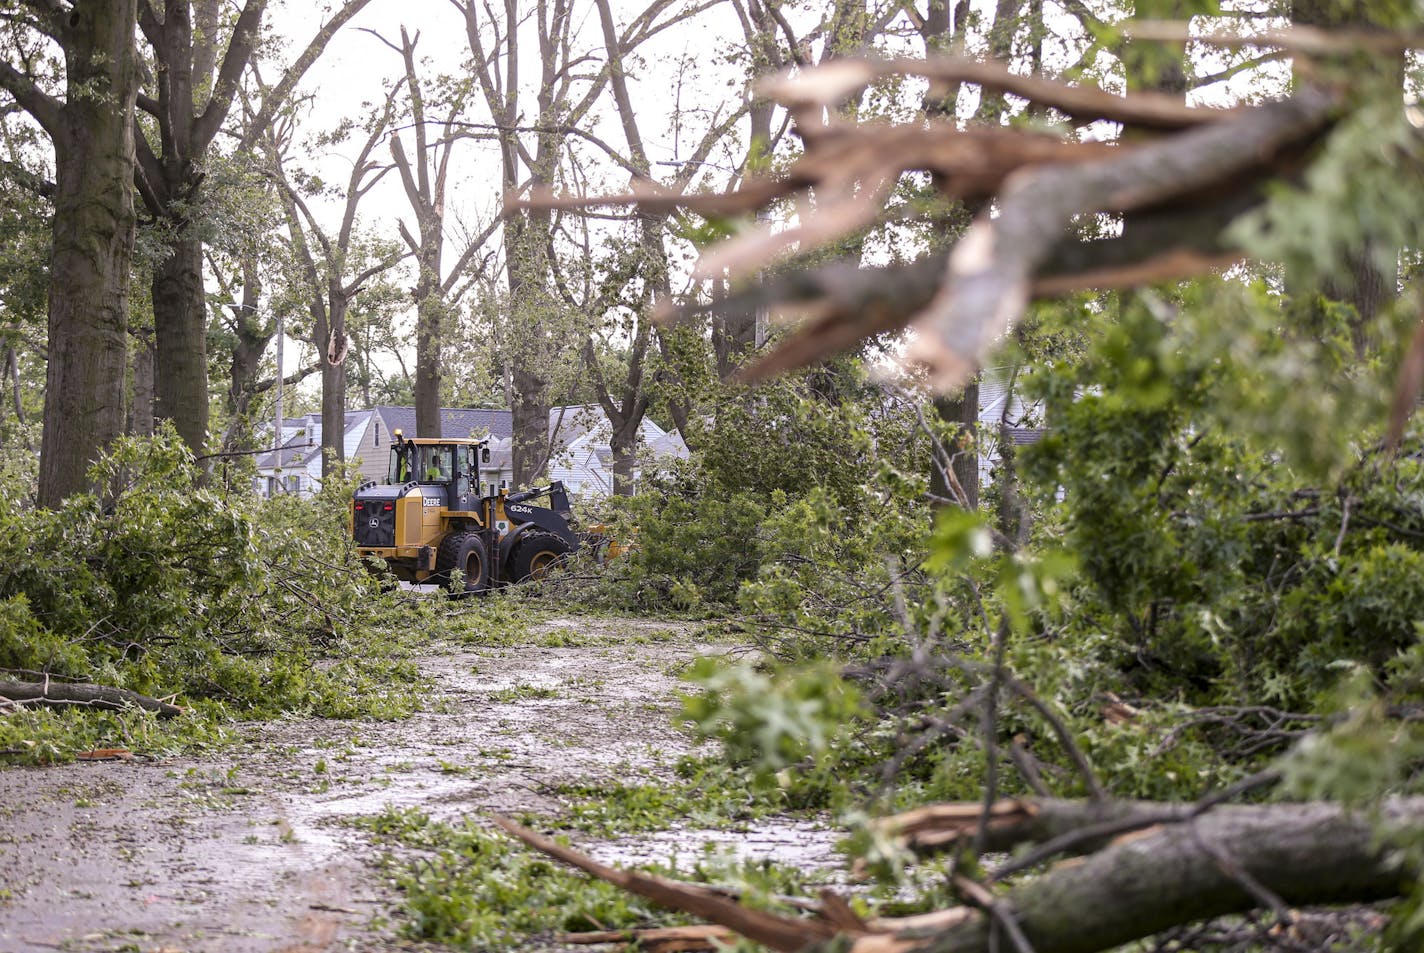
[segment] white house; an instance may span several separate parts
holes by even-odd
[[[1016,368],[984,368],[979,383],[979,409],[978,416],[980,453],[978,459],[981,485],[988,485],[992,468],[999,458],[999,448],[1006,439],[1018,447],[1038,442],[1044,432],[1043,424],[1044,408],[1039,402],[1026,399],[1021,389],[1022,380]]]

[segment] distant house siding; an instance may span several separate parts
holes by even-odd
[[[363,480],[383,481],[387,473],[390,441],[390,429],[381,418],[380,413],[372,412],[369,416],[363,433],[351,458],[356,465]]]
[[[985,368],[979,386],[979,466],[981,486],[988,486],[992,481],[992,472],[1000,457],[1000,444],[1006,438],[1018,446],[1033,444],[1042,434],[1043,406],[1038,402],[1025,399],[1022,390],[1022,379],[1011,368]]]

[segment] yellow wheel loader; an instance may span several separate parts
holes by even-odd
[[[498,585],[540,577],[562,565],[582,544],[571,525],[572,515],[567,492],[561,482],[512,494],[503,489],[481,492],[480,463],[489,461],[487,441],[471,439],[407,438],[395,430],[386,482],[367,481],[354,491],[350,514],[351,534],[361,557],[378,557],[397,579],[412,583],[438,583],[458,594],[476,594]],[[537,506],[529,502],[547,497],[550,506]]]

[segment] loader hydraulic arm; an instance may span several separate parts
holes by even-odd
[[[552,481],[548,486],[538,487],[506,495],[506,504],[516,504],[548,495],[550,501],[550,509],[562,513],[567,513],[571,511],[571,507],[565,487],[561,481]]]

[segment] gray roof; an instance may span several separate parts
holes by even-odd
[[[283,426],[283,442],[278,450],[260,454],[257,459],[257,467],[264,470],[277,467],[280,459],[280,468],[286,470],[304,467],[313,457],[320,458],[323,431],[320,413],[285,420]],[[344,423],[345,432],[349,432],[364,421],[369,411],[346,411]]]
[[[507,437],[512,435],[512,411],[492,408],[476,408],[466,409],[442,408],[440,414],[442,437],[463,438],[473,436]],[[374,408],[389,430],[399,429],[407,436],[417,436],[415,407],[382,405]]]

